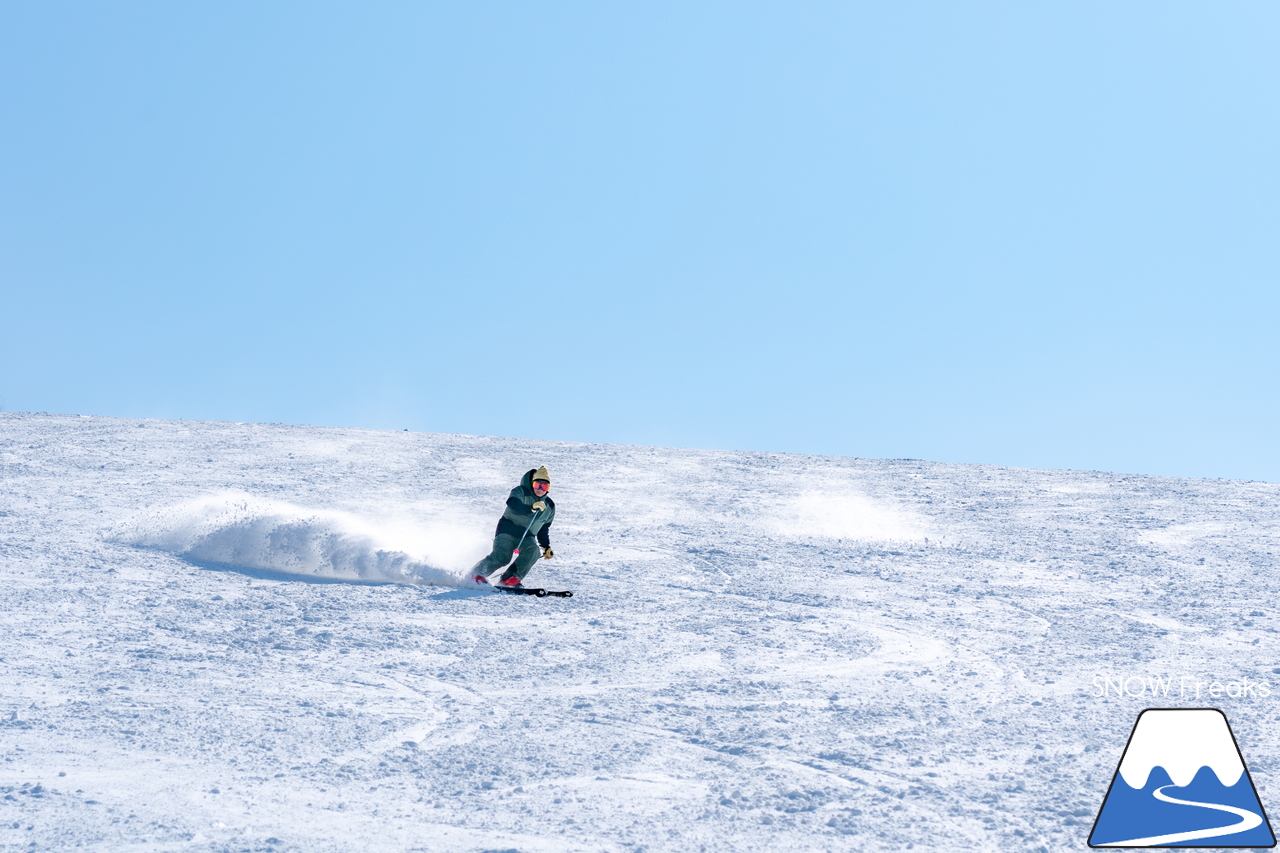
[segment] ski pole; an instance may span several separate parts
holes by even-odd
[[[535,510],[529,524],[524,532],[515,549],[513,549],[513,557],[518,557],[520,552],[520,547],[532,526],[536,517],[540,510]]]

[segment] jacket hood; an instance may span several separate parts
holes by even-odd
[[[554,502],[551,497],[549,492],[540,499],[533,490],[533,480],[539,469],[531,469],[522,477],[520,486],[525,493],[533,498],[547,502],[550,506],[554,506]]]

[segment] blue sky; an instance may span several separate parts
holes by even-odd
[[[1280,6],[1254,3],[649,3],[638,4],[12,3],[0,10],[0,402],[6,410],[321,424],[559,439],[1280,480],[1278,376],[1280,68],[1275,56]]]

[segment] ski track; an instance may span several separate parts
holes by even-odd
[[[1275,613],[1280,485],[936,463],[661,449],[341,429],[0,413],[0,829],[0,848],[165,851],[534,851],[1081,850],[1138,711],[1169,700],[1093,697],[1095,673],[1276,680],[1273,699],[1222,699],[1265,803],[1280,744],[1266,736],[1280,719]],[[530,581],[576,595],[542,600],[447,587],[484,553],[507,491],[532,464],[548,464],[556,483],[555,560],[539,562]]]
[[[1236,823],[1224,826],[1121,841],[1099,846],[1144,847],[1180,844],[1189,841],[1214,839],[1241,833],[1256,828],[1264,822],[1261,816],[1251,811],[1232,806],[1178,799],[1164,793],[1165,788],[1179,787],[1174,785],[1168,785],[1153,791],[1154,798],[1172,804],[1197,807],[1228,813],[1240,819]]]

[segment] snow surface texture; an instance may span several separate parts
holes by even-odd
[[[467,851],[1080,850],[1139,713],[1145,707],[1221,707],[1228,715],[1263,803],[1277,812],[1280,703],[1275,616],[1280,486],[932,463],[625,447],[270,425],[148,421],[0,413],[0,848],[165,851]],[[538,562],[529,580],[577,596],[542,600],[444,586],[485,553],[508,490],[538,463],[553,473],[555,560]],[[1236,695],[1178,695],[1179,686],[1231,681]],[[1153,675],[1173,680],[1173,694],[1138,693]],[[1129,694],[1101,693],[1099,675],[1127,680]],[[1270,696],[1242,692],[1239,680],[1272,682]]]

